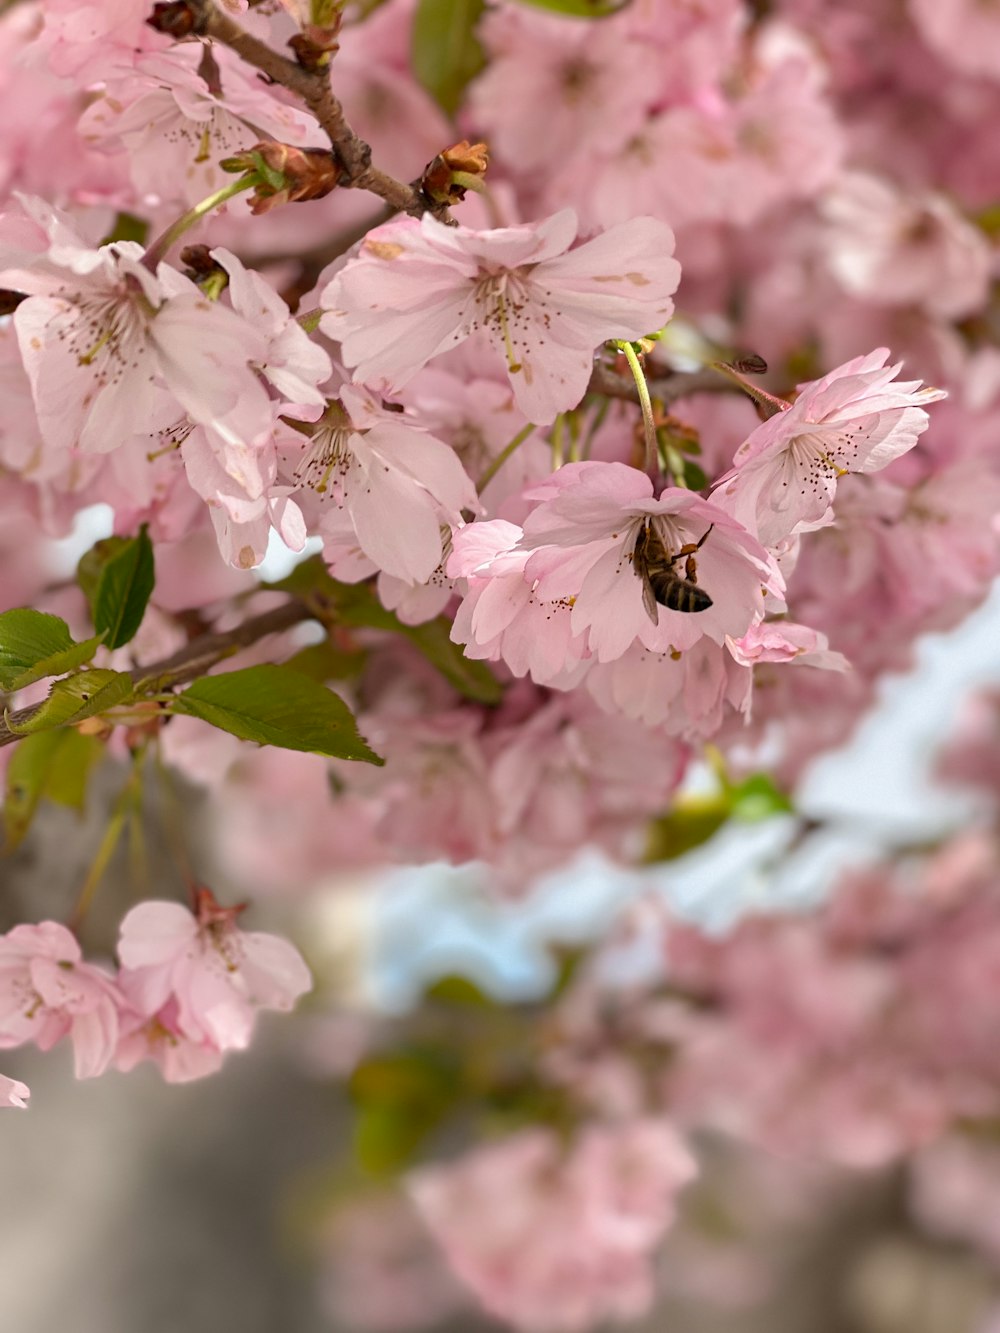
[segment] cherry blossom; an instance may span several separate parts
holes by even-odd
[[[12,1108],[27,1109],[27,1103],[30,1098],[30,1089],[22,1082],[0,1075],[0,1109]]]
[[[347,385],[312,430],[311,440],[293,465],[298,484],[322,498],[319,529],[330,533],[335,547],[347,531],[354,534],[361,551],[378,568],[409,583],[425,583],[443,559],[442,523],[459,522],[462,509],[478,507],[474,489],[455,454],[445,444],[378,405],[372,394]]]
[[[946,318],[964,317],[983,304],[994,266],[988,240],[944,195],[931,193],[911,197],[894,190],[887,181],[862,173],[846,173],[823,201],[822,210],[830,229],[827,240],[827,264],[838,281],[851,293],[889,304],[923,304],[931,313]]]
[[[604,1318],[632,1319],[647,1310],[653,1297],[650,1255],[673,1219],[675,1196],[694,1174],[694,1161],[670,1123],[649,1120],[588,1129],[564,1158],[553,1134],[536,1128],[487,1147],[447,1167],[426,1168],[412,1177],[410,1190],[420,1212],[443,1245],[454,1272],[473,1288],[487,1310],[525,1330],[582,1329]]]
[[[90,249],[74,231],[69,221],[39,200],[20,199],[25,213],[0,216],[0,282],[30,294],[15,310],[14,322],[35,400],[41,434],[51,448],[107,452],[127,441],[157,404],[157,376],[195,421],[208,422],[232,412],[243,394],[254,394],[258,386],[248,362],[265,360],[266,344],[243,319],[208,300],[182,275],[161,265],[155,278],[142,264],[142,248],[131,241]]]
[[[0,939],[0,1047],[9,1048],[31,1041],[46,1051],[67,1035],[73,1043],[75,1072],[78,1078],[95,1077],[105,1070],[113,1056],[118,1035],[122,998],[111,977],[83,960],[80,947],[71,932],[53,920],[36,925],[17,925]]]
[[[576,214],[567,209],[535,225],[478,232],[465,227],[447,228],[426,214],[420,223],[407,219],[374,230],[324,290],[322,330],[341,342],[342,356],[359,381],[384,390],[398,390],[429,360],[481,330],[504,360],[517,403],[528,419],[542,425],[578,403],[589,383],[594,349],[608,338],[636,338],[660,328],[671,317],[680,270],[672,255],[674,238],[668,226],[648,217],[631,220],[571,250],[577,231]]]
[[[914,446],[929,420],[923,406],[947,396],[943,390],[921,386],[920,380],[893,383],[902,365],[887,366],[889,350],[880,349],[842,365],[822,378],[799,386],[798,397],[788,410],[775,414],[753,431],[736,452],[733,469],[717,482],[712,498],[758,535],[765,545],[774,546],[792,534],[829,521],[838,479],[852,472],[874,473]]]
[[[636,639],[653,652],[684,651],[704,636],[722,644],[727,634],[739,638],[763,612],[763,583],[779,594],[783,585],[777,566],[741,523],[697,495],[671,487],[654,499],[652,483],[645,474],[619,464],[569,464],[536,490],[540,501],[525,521],[520,547],[532,553],[525,567],[526,577],[535,579],[535,597],[548,601],[572,597],[571,627],[588,636],[588,647],[600,663],[619,657]],[[635,560],[636,542],[642,529],[652,529],[670,555],[697,547],[697,583],[711,595],[711,605],[695,615],[656,604],[654,621]]]
[[[207,890],[200,890],[197,916],[179,903],[146,901],[131,910],[122,921],[118,952],[122,963],[122,986],[136,1012],[165,1026],[163,1012],[172,1001],[175,1008],[170,1026],[186,1040],[222,1051],[245,1048],[249,1044],[259,1007],[288,1011],[313,983],[299,952],[288,942],[271,934],[241,931],[235,924],[237,909],[220,908]]]
[[[306,112],[277,100],[225,47],[213,48],[215,88],[210,87],[199,70],[204,48],[197,44],[176,46],[167,52],[152,52],[139,58],[124,78],[113,80],[80,120],[79,132],[85,141],[128,154],[137,194],[178,199],[192,205],[225,185],[229,179],[217,163],[255,144],[265,134],[282,142],[301,145],[318,131],[314,119]]]

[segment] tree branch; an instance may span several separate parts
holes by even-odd
[[[343,107],[330,88],[328,69],[313,72],[302,68],[245,30],[210,0],[190,0],[199,18],[199,31],[234,50],[246,63],[261,71],[268,79],[285,87],[302,99],[324,130],[345,173],[340,183],[343,187],[368,190],[381,198],[394,210],[418,217],[429,211],[441,221],[452,221],[446,206],[433,204],[414,184],[405,184],[372,166],[370,146],[356,134],[346,120]]]
[[[148,666],[134,668],[129,674],[136,689],[147,694],[159,693],[203,676],[214,666],[273,633],[279,633],[314,617],[315,613],[303,602],[293,600],[251,618],[228,631],[207,633],[199,636],[172,655]],[[16,726],[21,727],[38,712],[43,704],[35,704],[9,714],[9,720]],[[0,748],[24,738],[9,726],[6,718],[0,718]]]

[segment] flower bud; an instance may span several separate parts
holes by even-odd
[[[426,196],[436,203],[448,205],[459,202],[464,199],[467,188],[475,188],[475,184],[484,177],[488,164],[488,149],[485,143],[470,144],[466,139],[442,151],[425,169],[421,178],[421,188]]]

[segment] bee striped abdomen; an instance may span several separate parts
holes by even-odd
[[[713,605],[712,598],[702,589],[690,581],[676,577],[666,579],[651,579],[655,600],[668,609],[686,613],[697,613],[708,609]]]
[[[697,583],[696,554],[712,530],[712,524],[697,543],[688,543],[673,555],[668,552],[655,528],[647,522],[639,529],[632,555],[632,564],[643,585],[643,600],[647,613],[654,624],[658,624],[657,604],[674,611],[685,613],[699,613],[713,606],[712,598]],[[677,573],[674,566],[683,556],[686,578]]]

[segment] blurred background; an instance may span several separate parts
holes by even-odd
[[[465,976],[497,998],[527,1009],[556,985],[560,957],[603,932],[628,903],[661,896],[679,916],[720,932],[751,912],[815,905],[842,869],[919,838],[944,835],[975,816],[976,800],[942,788],[933,775],[934,752],[953,731],[970,690],[1000,678],[995,654],[1000,607],[996,596],[957,631],[923,639],[914,673],[886,681],[879,707],[849,746],[821,760],[804,786],[798,809],[824,827],[798,849],[787,816],[728,827],[707,845],[664,865],[626,873],[590,854],[521,903],[478,891],[474,872],[435,867],[332,882],[303,906],[287,900],[254,905],[252,926],[287,930],[303,948],[319,979],[319,991],[291,1018],[266,1015],[253,1049],[228,1061],[219,1076],[168,1087],[150,1066],[84,1083],[73,1079],[69,1052],[10,1051],[3,1068],[33,1088],[30,1114],[3,1116],[0,1161],[9,1206],[0,1219],[0,1301],[5,1327],[39,1333],[62,1327],[77,1333],[262,1333],[495,1327],[452,1280],[390,1171],[358,1171],[359,1107],[350,1071],[371,1043],[406,1032],[422,994],[441,977]],[[1000,1325],[1000,1152],[966,1161],[948,1143],[899,1165],[860,1171],[743,1147],[721,1135],[703,1135],[698,1145],[701,1178],[682,1195],[680,1218],[656,1264],[662,1297],[651,1317],[629,1327],[701,1333],[984,1333]],[[116,779],[108,773],[84,816],[49,806],[22,847],[0,865],[5,921],[65,914],[97,847]],[[130,899],[129,866],[115,860],[85,923],[85,944],[98,951]],[[192,788],[182,800],[187,833],[209,850],[204,801]],[[162,894],[177,894],[176,870],[153,821],[148,861],[163,870]],[[647,964],[641,941],[617,953],[618,970],[638,978]],[[447,1135],[434,1146],[446,1153],[457,1145]]]

